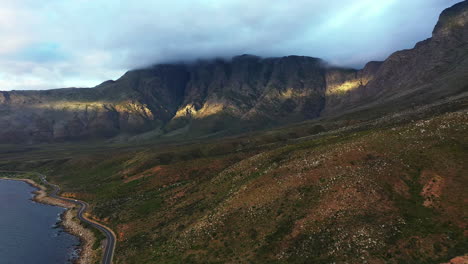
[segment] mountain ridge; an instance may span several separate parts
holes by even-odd
[[[262,58],[250,55],[234,56],[231,61],[221,60],[206,60],[191,64],[162,64],[143,69],[129,71],[115,81],[107,81],[93,88],[69,88],[41,91],[22,91],[0,92],[0,104],[4,113],[16,109],[26,110],[26,115],[21,116],[35,124],[27,135],[19,135],[17,139],[2,135],[0,139],[19,141],[30,138],[34,141],[47,141],[57,139],[78,139],[92,137],[111,137],[121,133],[143,132],[163,128],[168,132],[185,127],[194,120],[201,120],[195,126],[208,126],[200,134],[213,132],[224,125],[219,123],[220,118],[237,119],[247,123],[252,120],[264,118],[263,123],[269,123],[275,116],[266,115],[266,111],[276,111],[278,115],[283,111],[292,111],[299,107],[294,114],[297,121],[313,118],[318,116],[325,103],[324,93],[326,89],[325,74],[327,67],[323,61],[316,58],[301,56],[290,56],[278,58]],[[56,123],[57,115],[61,116],[61,124]],[[0,126],[14,118],[5,120],[5,115]],[[334,71],[342,70],[335,67]]]
[[[318,58],[303,56],[293,56],[265,58],[247,54],[236,56],[229,60],[218,59],[197,61],[193,63],[161,64],[142,69],[131,70],[115,81],[106,81],[93,88],[68,88],[40,91],[20,91],[0,92],[0,129],[0,142],[26,143],[105,138],[110,138],[120,135],[132,135],[155,130],[155,136],[161,136],[181,133],[191,137],[203,136],[228,130],[243,131],[332,116],[338,116],[344,113],[372,107],[401,108],[428,103],[468,90],[468,2],[464,1],[444,11],[434,29],[432,37],[416,44],[414,48],[395,52],[382,62],[369,62],[360,70],[332,66]]]

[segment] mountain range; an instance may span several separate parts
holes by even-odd
[[[114,262],[130,264],[151,263],[350,263],[390,264],[411,263],[467,264],[468,173],[468,4],[466,0],[443,11],[431,37],[416,44],[414,48],[395,52],[383,62],[368,62],[362,70],[333,66],[318,58],[295,56],[268,58],[246,55],[225,59],[202,60],[190,63],[162,64],[130,71],[117,80],[105,82],[93,88],[73,88],[38,91],[18,91],[0,92],[0,177],[26,178],[41,181],[35,172],[46,175],[48,181],[61,187],[61,196],[84,201],[89,204],[86,216],[114,230],[116,241]],[[90,239],[83,239],[80,263],[99,263],[106,242],[102,234],[95,229]]]
[[[430,39],[417,43],[413,49],[398,51],[382,62],[369,62],[363,69],[359,70],[331,66],[321,59],[301,56],[291,56],[276,58],[262,58],[251,55],[238,56],[228,60],[218,59],[179,64],[159,64],[151,67],[129,71],[116,81],[107,81],[93,88],[72,88],[38,91],[0,91],[0,142],[14,142],[23,143],[105,138],[110,138],[120,135],[133,135],[150,131],[151,137],[170,136],[182,134],[192,137],[209,135],[215,133],[242,131],[338,115],[348,112],[366,108],[402,108],[432,102],[442,98],[468,91],[468,52],[467,1],[443,11]]]

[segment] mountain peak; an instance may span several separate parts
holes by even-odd
[[[439,36],[442,37],[453,34],[454,32],[467,31],[468,29],[468,0],[459,3],[443,11],[440,16],[437,24],[434,29],[433,34],[434,38]]]
[[[261,57],[251,54],[243,54],[241,55],[240,55],[232,57],[232,60],[236,60],[249,59],[260,59]]]

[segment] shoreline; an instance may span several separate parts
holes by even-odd
[[[93,249],[96,238],[92,231],[84,227],[76,217],[77,213],[76,206],[72,203],[50,197],[47,194],[45,186],[39,184],[32,179],[22,178],[14,178],[0,177],[0,180],[11,180],[24,182],[37,189],[38,190],[33,191],[34,196],[32,200],[39,203],[61,207],[66,209],[60,216],[60,224],[63,228],[65,232],[77,237],[80,241],[78,258],[74,259],[72,263],[79,264],[85,264],[94,263],[98,256],[97,251]]]

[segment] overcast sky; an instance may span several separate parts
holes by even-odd
[[[248,53],[263,56],[305,55],[322,58],[334,64],[359,68],[368,60],[382,60],[396,50],[413,47],[416,42],[429,37],[440,13],[444,9],[460,1],[456,0],[170,0],[0,0],[0,90],[48,89],[62,87],[91,87],[109,79],[116,79],[127,70],[157,63],[202,58],[225,57]]]

